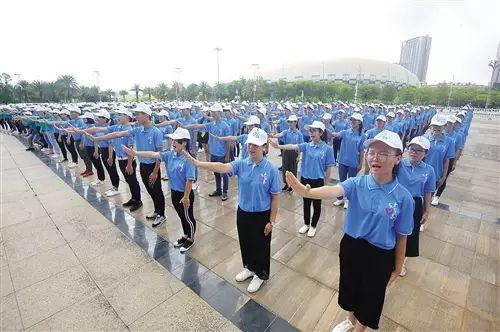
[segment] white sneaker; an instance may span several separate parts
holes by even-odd
[[[255,274],[251,271],[246,268],[245,268],[235,276],[235,280],[238,282],[241,282],[246,280],[249,278],[254,276]]]
[[[264,281],[265,280],[260,279],[257,275],[254,275],[247,289],[248,292],[251,293],[257,292],[260,288]]]
[[[164,216],[157,215],[156,219],[155,220],[152,224],[152,227],[156,227],[160,225],[167,220],[166,219]]]
[[[105,193],[104,195],[107,197],[110,197],[115,196],[121,193],[115,188],[112,188],[106,192]]]
[[[348,200],[345,200],[344,204],[343,208],[344,206],[344,209],[348,209]]]
[[[199,189],[199,185],[198,182],[196,182],[192,184],[192,190],[198,190]]]
[[[425,228],[425,226],[426,225],[422,224],[420,226],[420,232],[424,232]]]
[[[96,180],[94,181],[93,181],[89,184],[92,186],[99,186],[105,183],[103,182],[105,181]]]
[[[339,206],[343,204],[344,204],[344,200],[343,199],[341,200],[337,200],[332,204],[335,206]]]
[[[347,332],[353,330],[355,326],[353,325],[351,321],[347,318],[346,320],[342,322],[335,326],[332,332]]]
[[[55,159],[59,158],[59,155],[54,153],[55,154],[50,154],[49,157],[53,159]]]
[[[440,197],[438,196],[433,196],[431,203],[431,205],[436,206],[440,203],[439,202]]]
[[[404,264],[400,273],[400,277],[402,277],[406,276],[407,272],[405,265]]]
[[[310,227],[307,233],[307,236],[310,237],[314,237],[316,232],[316,228],[314,227]]]
[[[309,225],[303,225],[299,230],[298,232],[301,234],[305,234],[307,231],[308,233],[309,227],[310,229]]]
[[[69,163],[68,164],[69,169],[70,168],[74,168],[78,166],[78,164],[76,163],[71,162]]]

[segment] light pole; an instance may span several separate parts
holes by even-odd
[[[253,79],[254,83],[253,90],[253,101],[255,101],[256,93],[256,72],[259,68],[259,64],[255,63],[253,64],[251,64],[251,66],[253,69]]]
[[[176,100],[178,100],[179,86],[180,75],[182,72],[182,68],[180,67],[176,67],[175,69],[174,67],[174,71],[177,75],[176,76],[176,81],[177,81],[175,85],[176,91]]]
[[[491,60],[488,65],[488,66],[492,68],[492,74],[490,82],[485,106],[485,110],[487,109],[489,105],[489,101],[494,80],[494,76],[496,71],[500,66],[500,62],[497,60]]]
[[[222,48],[218,47],[214,48],[215,52],[216,50],[217,60],[217,84],[218,86],[220,82],[220,78],[219,61],[219,54],[221,50],[222,52]]]
[[[453,75],[452,82],[451,82],[449,94],[447,104],[447,108],[449,109],[451,97],[452,95],[452,90],[454,82],[455,76],[456,75]]]
[[[99,102],[102,102],[102,98],[100,92],[99,79],[100,75],[100,71],[96,70],[95,69],[94,73],[96,76],[97,87],[98,89]]]

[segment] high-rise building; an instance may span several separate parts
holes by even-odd
[[[500,88],[500,42],[499,42],[497,50],[496,59],[496,61],[491,61],[493,62],[489,65],[494,67],[493,70],[490,83],[490,86],[494,88]]]
[[[427,36],[422,36],[413,38],[405,41],[402,44],[399,64],[404,67],[417,76],[420,82],[424,82],[426,78],[432,38],[426,35]]]

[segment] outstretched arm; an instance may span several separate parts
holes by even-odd
[[[293,144],[281,145],[277,144],[275,141],[271,140],[269,140],[269,144],[273,147],[278,149],[283,150],[299,151],[299,148],[297,144]]]
[[[232,167],[229,163],[211,162],[202,162],[192,157],[187,151],[183,150],[184,155],[185,155],[190,163],[197,167],[218,173],[229,173],[232,171]]]
[[[333,199],[339,196],[344,196],[344,189],[340,185],[332,186],[324,186],[316,188],[311,189],[310,185],[303,185],[291,172],[287,171],[285,176],[287,184],[292,188],[294,192],[301,196],[306,198],[317,199]]]
[[[150,158],[160,159],[160,154],[159,152],[151,151],[137,151],[124,145],[121,146],[121,147],[126,154],[132,157],[137,156],[139,157]]]

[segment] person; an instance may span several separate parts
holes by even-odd
[[[423,159],[430,147],[430,143],[428,139],[422,136],[415,136],[408,144],[408,156],[403,158],[398,169],[397,178],[401,185],[407,189],[413,197],[415,206],[413,217],[414,224],[412,234],[407,236],[406,257],[400,275],[403,277],[407,274],[405,265],[407,257],[419,257],[419,233],[428,220],[428,216],[430,209],[430,203],[432,194],[435,190],[436,180],[434,169],[423,161]]]
[[[298,128],[298,117],[294,114],[288,117],[288,129],[286,129],[280,133],[270,137],[279,138],[281,141],[280,145],[296,145],[304,143],[303,136],[301,132]],[[282,169],[284,188],[283,186],[282,191],[287,192],[292,192],[291,188],[285,183],[285,175],[286,171],[291,171],[296,177],[298,168],[299,154],[297,150],[284,150],[282,158]]]
[[[335,132],[339,132],[343,130],[348,129],[348,124],[346,120],[345,119],[345,110],[341,109],[340,108],[337,112],[337,118],[333,123],[334,128]],[[333,136],[333,144],[334,158],[336,162],[336,166],[338,166],[338,157],[341,145],[341,139],[337,137]]]
[[[253,128],[249,134],[246,142],[249,154],[248,158],[235,160],[230,163],[212,162],[200,162],[184,151],[185,155],[191,163],[200,168],[219,173],[230,173],[238,177],[238,196],[237,227],[243,266],[243,270],[236,275],[235,280],[240,283],[252,277],[252,279],[246,291],[253,293],[259,290],[265,280],[269,280],[270,272],[270,251],[272,231],[279,207],[279,195],[281,191],[281,183],[278,169],[265,156],[268,139],[267,133],[259,128]]]
[[[163,138],[162,134],[158,128],[154,126],[152,119],[152,111],[150,107],[144,104],[139,104],[135,110],[137,120],[140,125],[128,130],[114,132],[98,137],[93,137],[94,141],[114,139],[122,137],[133,137],[138,151],[149,151],[158,152],[162,151],[163,143]],[[154,204],[154,212],[150,215],[146,216],[146,220],[152,220],[152,227],[157,227],[166,221],[165,210],[165,198],[161,186],[160,161],[154,158],[142,157],[138,157],[141,177],[145,187],[152,199]]]
[[[310,135],[310,142],[306,142],[298,144],[280,145],[273,141],[269,141],[271,145],[276,148],[287,151],[302,152],[301,167],[301,183],[308,185],[313,188],[320,187],[326,184],[330,177],[331,168],[335,163],[333,156],[333,151],[332,147],[325,143],[321,138],[325,129],[324,123],[320,121],[314,121],[311,125],[307,125]],[[315,237],[317,224],[321,215],[321,200],[304,197],[303,202],[304,225],[299,229],[299,233],[304,235],[306,232],[308,237]],[[311,204],[313,207],[313,214],[311,220]]]
[[[332,331],[337,332],[354,330],[363,332],[367,327],[377,330],[385,299],[385,292],[400,275],[404,261],[406,246],[406,237],[412,233],[414,204],[411,194],[399,182],[396,176],[403,148],[401,140],[397,134],[384,130],[373,139],[365,142],[370,174],[357,177],[351,177],[335,186],[325,186],[317,188],[302,184],[290,171],[286,173],[286,181],[298,195],[315,199],[331,199],[338,196],[345,196],[350,202],[344,222],[344,235],[341,241],[339,255],[340,265],[338,305],[349,313],[347,319],[336,326]]]
[[[377,134],[384,130],[384,126],[387,120],[385,116],[383,115],[378,115],[376,118],[375,125],[376,126],[371,129],[367,130],[365,133],[365,140],[369,139],[373,139]],[[365,175],[369,173],[369,167],[368,167],[366,159],[364,159],[364,169]]]
[[[260,128],[260,119],[256,116],[252,114],[244,124],[246,127],[247,132],[240,135],[234,136],[215,136],[216,139],[223,141],[228,141],[235,142],[242,145],[240,157],[241,159],[245,159],[249,156],[247,146],[245,143],[248,137],[248,133],[255,127]]]
[[[129,156],[134,157],[136,156],[148,158],[154,158],[164,162],[169,179],[169,186],[171,190],[171,200],[181,222],[184,234],[174,243],[174,247],[179,248],[181,252],[185,252],[189,250],[194,243],[196,227],[196,221],[193,213],[194,197],[194,193],[192,189],[192,185],[195,178],[195,168],[187,159],[183,151],[190,151],[191,136],[188,130],[183,128],[177,128],[174,133],[167,135],[172,141],[173,151],[154,152],[150,151],[136,151],[123,145],[122,148]]]
[[[365,139],[363,132],[363,116],[359,113],[355,112],[350,117],[351,128],[343,130],[332,134],[335,137],[341,138],[342,141],[340,150],[339,163],[339,168],[338,170],[340,182],[344,182],[349,177],[355,177],[361,169],[363,164],[363,157],[364,153],[363,146]],[[338,197],[336,201],[332,204],[336,206],[344,205],[344,209],[348,209],[348,201],[343,199],[345,197]]]

